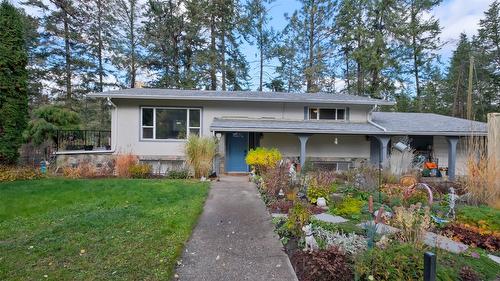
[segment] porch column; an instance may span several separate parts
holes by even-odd
[[[455,180],[456,165],[456,149],[459,138],[456,136],[448,136],[446,137],[448,144],[448,177],[451,181]]]
[[[298,137],[300,142],[300,163],[301,167],[304,167],[305,162],[306,158],[306,148],[307,142],[309,138],[312,134],[297,134]]]
[[[379,158],[379,163],[384,164],[385,160],[386,161],[388,153],[388,149],[387,147],[390,140],[390,136],[380,135],[374,137],[379,141],[380,146],[379,153],[380,153]]]

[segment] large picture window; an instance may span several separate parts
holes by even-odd
[[[177,108],[155,107],[141,107],[141,139],[161,140],[172,139],[186,139],[191,134],[200,134],[201,126],[201,109],[197,108]]]
[[[346,118],[346,109],[342,108],[309,108],[309,119],[312,120],[345,120]]]

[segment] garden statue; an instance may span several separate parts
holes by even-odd
[[[455,193],[455,189],[452,187],[450,187],[449,199],[449,210],[447,214],[447,217],[450,217],[455,218],[455,204],[457,199],[459,199],[459,196]]]
[[[319,247],[316,240],[313,235],[312,226],[312,225],[313,224],[303,225],[302,230],[304,231],[305,235],[305,248],[302,250],[312,252],[318,249],[319,249]]]
[[[278,197],[282,198],[286,195],[285,194],[283,190],[284,189],[280,189],[278,193]]]
[[[297,173],[296,171],[294,162],[291,162],[290,164],[289,171],[289,175],[292,182],[295,182],[297,179]]]

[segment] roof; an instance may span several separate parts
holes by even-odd
[[[258,118],[254,119],[248,118],[214,118],[211,127],[211,131],[234,131],[249,132],[253,131],[260,132],[278,132],[301,133],[323,133],[346,134],[358,134],[362,135],[369,134],[379,134],[384,132],[372,124],[366,123],[338,122],[319,120],[292,120],[272,119]]]
[[[430,113],[414,113],[392,112],[374,112],[372,115],[372,121],[385,128],[392,133],[406,134],[417,133],[421,135],[454,135],[458,136],[474,134],[479,135],[487,135],[487,127],[486,123],[453,117]]]
[[[101,97],[117,99],[155,99],[178,100],[196,100],[219,101],[245,101],[268,102],[305,103],[351,104],[368,105],[393,105],[393,102],[361,96],[342,94],[320,93],[297,93],[275,92],[245,91],[219,91],[197,90],[162,89],[152,88],[134,88],[88,94],[89,97]]]
[[[337,121],[315,120],[289,120],[266,118],[214,118],[210,128],[213,131],[267,132],[310,133],[340,134],[369,135],[431,135],[454,136],[466,136],[472,133],[476,135],[486,135],[487,131],[485,123],[440,115],[427,113],[374,112],[372,116],[373,123],[361,123]]]

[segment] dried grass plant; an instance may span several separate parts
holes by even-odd
[[[213,160],[216,154],[217,144],[216,139],[209,137],[202,137],[195,135],[190,135],[185,145],[185,151],[187,159],[187,163],[192,169],[194,173],[194,178],[208,177],[212,169]]]
[[[136,164],[138,163],[138,157],[135,155],[131,153],[123,153],[125,154],[121,154],[117,155],[115,163],[115,172],[118,177],[125,177],[127,178],[131,176],[130,172],[130,168]]]
[[[467,175],[463,178],[465,190],[468,193],[467,198],[468,202],[475,205],[486,204],[495,208],[500,208],[500,163],[493,152],[488,153],[487,144],[484,138],[471,136],[467,141],[466,156],[466,169]]]
[[[390,172],[394,175],[398,177],[409,174],[413,174],[417,169],[414,162],[415,156],[415,150],[411,149],[402,151],[402,152],[396,149],[392,149],[391,154],[389,157],[389,164]]]
[[[393,226],[400,229],[400,231],[396,233],[396,237],[402,242],[407,243],[422,243],[425,233],[425,231],[429,229],[431,225],[430,213],[430,209],[428,206],[422,207],[421,203],[416,203],[418,204],[412,205],[408,208],[401,206],[394,208],[394,217],[392,218],[392,222]]]

